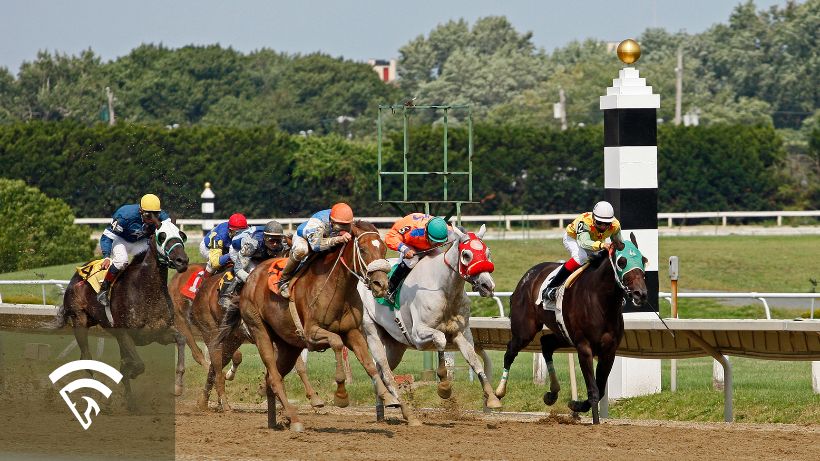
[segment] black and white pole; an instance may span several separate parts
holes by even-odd
[[[639,308],[629,301],[624,307],[624,318],[656,318],[654,313],[658,308],[658,247],[657,110],[660,106],[660,95],[653,93],[651,86],[647,86],[645,78],[641,78],[637,69],[629,66],[640,58],[640,46],[632,39],[621,42],[617,50],[618,56],[627,66],[619,71],[619,76],[607,90],[606,95],[600,97],[600,109],[604,111],[604,137],[605,199],[611,203],[622,226],[622,234],[625,239],[634,232],[640,250],[649,261],[646,268],[646,282],[648,290],[648,304]],[[660,391],[660,360],[620,359],[614,366],[609,388],[611,398],[628,397]]]
[[[202,227],[203,237],[214,227],[213,221],[215,209],[214,203],[215,195],[210,187],[210,183],[206,182],[204,186],[205,187],[201,195],[202,205],[201,203],[202,219]]]

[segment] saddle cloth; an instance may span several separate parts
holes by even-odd
[[[201,286],[204,279],[205,274],[205,270],[201,270],[192,274],[184,285],[180,287],[180,293],[185,297],[192,300],[194,299],[198,290]]]
[[[102,265],[103,259],[98,259],[81,266],[76,267],[77,274],[93,288],[95,292],[99,293],[101,284],[106,274],[107,270],[102,269]]]
[[[400,296],[404,281],[407,277],[406,275],[403,279],[398,282],[398,286],[394,298],[394,303],[390,303],[383,297],[374,298],[378,303],[388,307],[392,310],[396,311],[400,310]],[[388,274],[388,280],[393,274],[400,263],[395,263]]]
[[[588,263],[572,273],[561,287],[559,287],[556,293],[556,300],[554,303],[547,299],[543,299],[543,293],[549,283],[557,274],[561,266],[560,265],[550,273],[539,288],[538,297],[536,300],[536,305],[541,305],[544,310],[555,312],[556,322],[559,327],[560,331],[554,333],[559,333],[571,344],[573,344],[565,324],[562,310],[563,296],[566,289],[571,286],[581,273],[590,265]]]
[[[280,295],[280,291],[279,282],[286,264],[289,258],[285,257],[275,259],[269,267],[268,274],[268,287],[274,294]],[[292,287],[295,280],[292,279],[290,286]]]

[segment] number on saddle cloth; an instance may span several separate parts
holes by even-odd
[[[180,293],[187,298],[193,300],[195,297],[204,279],[205,271],[201,270],[197,272],[192,274],[184,285],[180,287]]]
[[[269,267],[268,274],[268,288],[273,292],[278,295],[280,294],[280,288],[279,283],[284,269],[289,258],[285,257],[275,259]],[[292,286],[296,279],[291,279],[291,286]]]
[[[82,279],[88,282],[95,292],[99,293],[100,287],[107,271],[101,268],[103,259],[99,259],[90,262],[83,266],[76,267],[76,270]]]

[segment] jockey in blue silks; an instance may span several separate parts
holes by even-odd
[[[200,244],[199,250],[201,255],[207,261],[205,270],[207,274],[211,274],[225,266],[230,262],[229,249],[234,236],[248,228],[247,219],[240,213],[235,213],[230,216],[228,221],[220,223],[216,226],[205,236]]]
[[[260,226],[250,227],[238,234],[232,239],[228,256],[233,263],[232,272],[233,278],[223,283],[219,295],[219,305],[226,309],[230,307],[232,297],[241,289],[251,272],[259,262],[272,258],[284,257],[290,248],[282,226],[276,221],[269,221],[264,227]]]
[[[338,245],[349,242],[352,238],[351,231],[354,218],[353,212],[349,205],[341,202],[334,205],[331,209],[319,211],[298,227],[297,232],[294,236],[289,259],[283,270],[279,284],[280,288],[280,293],[285,299],[289,297],[288,283],[290,279],[301,263],[307,259],[310,253],[326,251]]]
[[[169,214],[161,208],[160,198],[153,194],[146,194],[141,199],[139,204],[131,204],[122,206],[116,210],[112,217],[112,222],[105,230],[100,240],[100,244],[103,260],[101,268],[107,271],[104,279],[101,284],[97,299],[105,308],[109,306],[108,292],[112,283],[118,274],[128,263],[131,257],[148,250],[148,239],[163,222],[170,219]]]

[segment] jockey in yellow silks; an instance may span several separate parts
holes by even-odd
[[[594,207],[592,212],[585,212],[574,219],[572,223],[567,226],[563,241],[564,247],[570,252],[570,258],[561,267],[559,271],[544,290],[543,298],[554,302],[557,290],[573,272],[588,261],[589,252],[595,252],[609,248],[611,244],[605,241],[608,238],[617,243],[622,244],[621,232],[621,226],[619,222],[614,216],[614,209],[608,201],[599,201]]]

